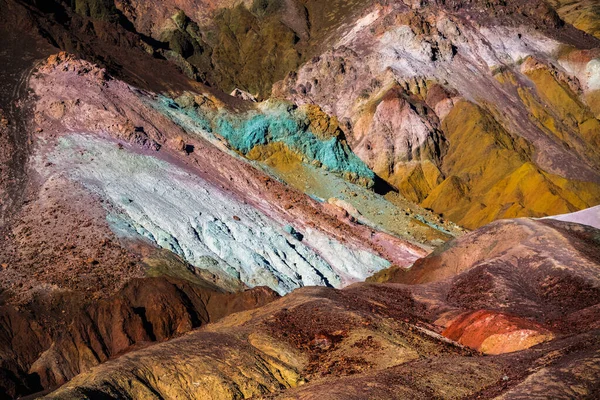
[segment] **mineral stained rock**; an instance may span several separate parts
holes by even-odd
[[[432,1],[288,0],[0,0],[0,398],[105,399],[263,399],[598,398],[600,382],[600,67],[599,12],[594,1],[532,0],[436,0]]]
[[[131,353],[75,378],[48,398],[84,399],[92,396],[161,398],[230,398],[241,397],[278,398],[429,398],[523,396],[527,393],[539,393],[542,398],[567,398],[575,394],[591,397],[597,388],[599,308],[598,230],[584,225],[558,221],[509,220],[471,233],[452,242],[419,265],[421,271],[428,262],[446,266],[452,272],[435,274],[432,278],[405,279],[400,275],[388,281],[412,283],[359,283],[340,290],[325,288],[303,288],[256,310],[234,314],[178,339]],[[526,244],[518,245],[529,235],[535,243],[543,243],[538,254],[532,256]],[[492,230],[501,231],[496,248],[488,254]],[[566,248],[558,264],[550,256],[552,249]],[[504,246],[511,249],[504,257],[494,255]],[[466,267],[458,270],[453,262],[459,258]],[[479,262],[470,268],[469,259]]]

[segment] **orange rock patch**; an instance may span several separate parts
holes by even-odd
[[[442,333],[442,335],[459,343],[487,354],[503,354],[523,350],[554,338],[554,334],[536,322],[523,318],[499,312],[483,310],[461,314],[450,322]]]

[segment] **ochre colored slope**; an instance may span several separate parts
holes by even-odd
[[[550,0],[549,3],[554,7],[561,18],[572,25],[581,30],[597,37],[600,38],[600,3],[594,0]]]
[[[570,180],[545,172],[532,161],[532,151],[529,145],[524,139],[513,136],[496,121],[491,114],[473,103],[462,101],[455,106],[443,122],[442,127],[449,141],[448,151],[442,162],[442,170],[447,178],[433,190],[421,204],[466,227],[473,228],[500,218],[511,218],[525,216],[540,216],[570,212],[597,204],[600,200],[600,186],[593,183]]]
[[[590,153],[595,153],[596,158],[600,159],[598,148],[600,144],[600,122],[594,116],[593,112],[581,101],[568,84],[560,79],[553,70],[543,65],[536,64],[534,59],[528,58],[522,67],[523,72],[534,83],[536,91],[543,102],[545,107],[550,109],[558,117],[553,120],[559,120],[550,126],[546,125],[550,130],[569,144],[583,146],[572,139],[570,141],[562,131],[572,129],[579,135],[584,147],[590,147]],[[542,116],[545,121],[551,118]]]

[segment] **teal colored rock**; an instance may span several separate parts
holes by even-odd
[[[271,103],[262,106],[262,110],[254,110],[238,114],[223,109],[219,111],[209,111],[196,106],[180,106],[187,103],[181,101],[177,103],[168,97],[161,96],[154,106],[172,119],[189,132],[214,137],[206,134],[214,133],[224,138],[234,150],[246,155],[256,146],[279,142],[283,143],[292,151],[302,155],[305,162],[314,164],[352,180],[373,183],[375,175],[361,159],[353,153],[345,141],[335,137],[321,139],[312,132],[305,115],[288,103]]]
[[[356,156],[345,143],[334,137],[324,140],[319,139],[310,129],[303,117],[285,107],[280,107],[265,113],[250,112],[239,116],[224,112],[220,113],[216,121],[215,133],[221,135],[230,143],[233,148],[242,153],[248,153],[253,147],[270,143],[281,142],[285,143],[290,150],[302,154],[308,162],[318,161],[321,165],[332,172],[349,173],[358,178],[373,180],[375,176],[365,163]]]

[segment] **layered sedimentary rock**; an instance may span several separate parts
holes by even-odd
[[[374,222],[340,199],[333,205],[321,199],[315,200],[265,174],[262,157],[252,157],[259,147],[281,145],[315,176],[326,175],[344,190],[352,188],[366,197],[361,208],[376,200],[398,213],[398,206],[369,191],[375,176],[348,148],[336,123],[316,108],[297,109],[281,103],[252,105],[238,102],[223,103],[207,89],[201,94],[190,89],[171,98],[135,88],[108,75],[104,69],[61,52],[40,63],[28,82],[36,97],[22,97],[32,110],[24,119],[33,144],[26,166],[31,171],[25,199],[5,227],[1,277],[5,334],[2,345],[4,394],[14,396],[56,387],[92,366],[151,342],[166,340],[235,311],[260,305],[273,299],[276,294],[264,288],[235,294],[252,286],[268,285],[282,294],[304,285],[345,286],[392,264],[407,265],[428,252],[433,240],[444,240],[461,231],[454,225],[436,226],[430,213],[411,215],[402,211],[401,221],[414,220],[423,238],[409,241],[378,230],[394,224],[380,220]],[[245,134],[255,134],[257,141],[244,148]]]
[[[351,148],[373,171],[411,200],[471,229],[496,219],[570,212],[598,204],[600,195],[596,144],[598,128],[597,51],[600,42],[565,23],[560,16],[584,30],[588,29],[568,16],[583,5],[553,3],[554,7],[543,1],[525,2],[514,0],[506,2],[368,2],[336,1],[325,10],[316,1],[194,2],[162,2],[150,5],[140,1],[53,3],[32,13],[36,26],[63,48],[97,61],[139,85],[141,75],[146,84],[157,80],[139,60],[145,51],[166,64],[174,65],[191,77],[229,92],[237,87],[263,99],[271,93],[297,103],[315,105],[336,117]],[[120,46],[134,48],[139,57],[109,53],[108,48],[116,43]],[[51,22],[56,9],[66,16],[60,25]],[[106,36],[108,27],[117,27],[113,37]],[[540,202],[532,193],[540,193],[548,201]],[[77,28],[86,24],[93,26],[92,32]],[[272,148],[258,151],[271,155]],[[592,22],[594,12],[585,12]]]
[[[151,342],[166,340],[234,311],[258,306],[275,298],[274,292],[263,288],[245,292],[249,286],[267,285],[283,294],[303,285],[346,286],[392,264],[408,265],[441,242],[461,233],[461,229],[400,198],[390,202],[369,188],[376,184],[374,173],[349,150],[337,121],[314,107],[296,107],[284,102],[249,103],[183,78],[168,62],[139,53],[139,45],[121,39],[109,44],[99,31],[113,25],[109,19],[88,30],[77,31],[73,26],[47,26],[51,35],[73,33],[72,40],[87,41],[81,53],[93,52],[94,58],[111,53],[105,60],[110,70],[132,82],[139,83],[145,90],[127,84],[96,65],[63,52],[42,58],[57,49],[39,44],[41,51],[26,58],[11,50],[6,57],[15,66],[6,73],[9,112],[2,121],[4,150],[19,148],[18,162],[8,164],[1,197],[9,204],[3,212],[0,282],[3,319],[2,395],[11,397],[54,388],[94,365]],[[51,21],[45,11],[11,3],[8,9],[16,13],[1,18],[16,30],[2,39],[12,46],[31,33],[19,31],[21,21],[33,22],[31,43],[44,43],[34,33]],[[300,168],[311,184],[327,178],[325,188],[306,187],[298,179],[289,187],[283,172],[261,155],[268,146],[293,158],[292,168]],[[133,38],[136,34],[117,30],[114,35]],[[246,148],[244,134],[255,135]],[[384,208],[393,218],[379,214]]]
[[[156,398],[179,396],[185,398],[226,398],[258,396],[268,398],[312,398],[319,395],[328,398],[419,398],[469,396],[484,398],[509,397],[546,388],[545,396],[593,395],[597,379],[598,279],[598,230],[582,225],[558,221],[511,220],[489,226],[461,237],[417,264],[414,273],[397,274],[387,281],[412,283],[360,283],[344,289],[304,288],[251,312],[239,313],[180,338],[123,356],[115,362],[104,364],[76,378],[47,398],[86,398],[91,396]],[[528,248],[533,241],[541,244],[535,257]],[[432,263],[432,277],[418,273]],[[496,244],[490,243],[494,231],[499,233]],[[551,251],[559,247],[565,250],[560,256]],[[585,366],[587,372],[573,367],[578,363]],[[489,354],[485,358],[467,347]],[[489,255],[485,250],[496,246]]]
[[[0,397],[11,398],[44,390],[49,398],[441,398],[598,397],[598,248],[597,209],[578,210],[599,203],[599,48],[590,14],[564,2],[482,1],[226,1],[0,0],[0,43],[6,68],[0,69],[0,356]],[[494,219],[559,214],[552,219]],[[468,234],[451,220],[470,228],[493,222]]]
[[[310,164],[317,162],[334,173],[369,185],[372,173],[347,147],[335,133],[311,128],[311,121],[303,111],[290,111],[284,106],[259,105],[260,109],[233,116],[227,107],[210,111],[210,104],[199,107],[190,93],[176,98],[182,106],[167,98],[137,91],[121,82],[105,77],[102,70],[63,54],[41,67],[32,84],[39,98],[36,104],[36,122],[43,130],[39,135],[43,147],[35,158],[36,165],[47,185],[61,185],[60,176],[77,182],[100,199],[106,200],[107,221],[115,235],[126,238],[144,238],[178,255],[196,267],[238,279],[251,286],[268,285],[283,294],[302,285],[325,285],[337,287],[359,280],[392,263],[407,265],[426,252],[426,247],[407,242],[395,248],[400,242],[363,225],[343,223],[320,210],[321,205],[299,194],[286,195],[292,207],[283,207],[281,195],[270,189],[271,195],[279,197],[279,203],[265,203],[259,189],[278,185],[251,169],[226,147],[248,154],[257,146],[281,143]],[[68,80],[71,84],[62,94],[48,88],[65,85]],[[287,223],[303,235],[295,236],[285,231]],[[308,211],[312,214],[293,220],[292,215]],[[209,101],[204,96],[196,96],[205,103]]]
[[[482,14],[482,4],[459,2],[405,6],[401,4],[374,6],[365,11],[355,26],[326,52],[314,58],[274,87],[274,93],[300,104],[315,103],[344,122],[345,132],[352,149],[380,176],[399,189],[403,195],[469,228],[477,227],[494,219],[568,212],[595,205],[599,202],[598,170],[599,156],[597,152],[598,126],[595,89],[597,48],[600,42],[562,23],[556,14],[541,1],[526,5],[512,1],[493,4]],[[538,9],[538,13],[526,14],[526,8]]]

